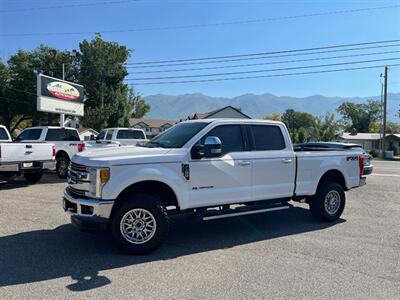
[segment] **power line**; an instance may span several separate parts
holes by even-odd
[[[305,52],[317,50],[339,48],[348,47],[369,45],[390,43],[399,42],[400,40],[396,39],[397,40],[392,40],[376,41],[359,43],[343,44],[326,46],[297,49],[283,50],[267,52],[262,52],[246,54],[231,55],[225,56],[204,57],[200,58],[191,58],[185,59],[171,60],[151,61],[145,62],[129,63],[132,65],[153,64],[160,63],[170,63],[192,61],[198,61],[220,59],[231,58],[246,57],[268,55],[281,54],[286,53],[301,52]]]
[[[171,79],[194,78],[203,77],[220,76],[224,76],[244,74],[260,73],[267,72],[284,71],[302,69],[313,68],[317,68],[337,66],[357,64],[366,63],[378,62],[394,60],[400,60],[400,56],[396,58],[380,59],[370,60],[358,61],[339,63],[329,64],[313,65],[296,67],[282,68],[275,69],[257,70],[248,71],[234,72],[219,73],[207,74],[187,75],[177,76],[157,77],[139,78],[129,78],[125,79],[126,81],[135,80],[162,80]]]
[[[129,68],[135,69],[136,68],[145,68],[164,67],[177,66],[190,65],[207,64],[222,63],[238,61],[258,60],[263,59],[269,58],[288,57],[299,56],[331,53],[363,50],[369,49],[386,48],[399,46],[399,44],[395,44],[393,45],[384,45],[376,46],[362,47],[346,49],[326,50],[322,51],[318,51],[306,53],[300,52],[302,53],[296,53],[277,55],[262,56],[243,58],[231,59],[227,59],[212,61],[187,62],[179,63],[167,64],[153,65],[149,65],[131,66],[131,63],[126,63],[125,66],[130,66]]]
[[[132,63],[126,63],[122,64],[128,69],[138,69],[147,68],[164,67],[186,65],[209,64],[230,62],[237,61],[258,60],[272,58],[288,57],[310,55],[342,52],[355,51],[371,49],[375,49],[396,47],[400,46],[400,44],[392,44],[388,45],[383,45],[352,48],[346,49],[324,50],[326,51],[303,52],[309,49],[317,49],[315,48],[294,49],[269,52],[262,52],[265,53],[286,53],[287,51],[296,52],[301,52],[299,53],[292,53],[279,55],[261,56],[222,60],[210,61],[188,62],[176,64],[163,64],[159,65],[139,66],[131,66]],[[318,49],[325,49],[325,47],[329,48],[341,46],[358,45],[368,44],[387,43],[399,42],[400,40],[389,40],[387,41],[376,41],[364,43],[351,44],[333,45],[321,47],[318,47]],[[82,67],[86,68],[90,68],[100,66],[104,66],[104,63],[97,64],[86,64]],[[52,71],[61,69],[60,68],[55,68],[47,69]],[[251,54],[239,54],[244,56],[256,54],[255,55],[259,53],[255,53]]]
[[[108,1],[89,3],[71,4],[57,5],[55,6],[37,7],[22,8],[16,9],[4,10],[0,10],[0,13],[5,13],[26,12],[53,9],[72,8],[81,7],[100,6],[114,4],[119,4],[135,2],[140,1],[138,0],[121,0],[119,1]]]
[[[269,22],[294,19],[332,15],[346,14],[360,12],[398,8],[400,7],[400,5],[392,5],[390,6],[385,6],[343,10],[331,11],[298,15],[275,17],[256,19],[243,20],[227,22],[205,23],[201,24],[181,25],[171,26],[149,27],[128,29],[106,30],[89,31],[69,32],[54,32],[32,33],[19,33],[1,34],[0,36],[4,37],[21,36],[40,36],[47,35],[45,36],[56,35],[77,35],[101,33],[113,33],[136,32],[152,31],[169,30],[173,30],[192,29],[208,27],[215,27],[233,25],[238,25]]]
[[[176,72],[197,71],[204,70],[219,69],[223,69],[243,67],[257,66],[278,64],[291,63],[314,61],[334,59],[345,58],[365,56],[378,55],[397,53],[399,53],[400,51],[387,51],[385,52],[363,53],[360,54],[346,55],[339,56],[323,57],[307,59],[294,60],[278,61],[261,63],[245,64],[234,65],[209,67],[195,68],[176,69],[168,70],[142,71],[136,72],[135,70],[134,74],[144,74],[161,73]]]
[[[315,74],[335,72],[348,71],[368,69],[381,68],[387,66],[385,65],[376,65],[374,66],[361,67],[351,68],[347,68],[327,70],[315,71],[306,72],[286,73],[280,74],[262,75],[254,76],[236,77],[226,78],[208,79],[198,80],[178,81],[150,82],[130,84],[131,85],[150,85],[173,84],[195,83],[214,82],[234,80],[255,79],[263,78],[278,77],[291,76],[304,75]],[[386,65],[391,67],[396,67],[400,66],[400,64],[395,64],[393,65]]]

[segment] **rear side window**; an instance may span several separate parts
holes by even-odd
[[[0,140],[8,140],[9,138],[9,137],[5,129],[4,128],[0,128]]]
[[[66,129],[65,132],[65,137],[66,139],[64,140],[73,141],[80,141],[80,138],[78,132],[75,130]]]
[[[99,140],[103,140],[105,136],[106,132],[105,130],[104,130],[100,132],[96,139]]]
[[[79,141],[80,139],[78,134],[75,130],[71,130],[59,128],[60,129],[48,129],[46,137],[46,141]]]
[[[221,125],[213,129],[208,133],[201,139],[201,144],[204,144],[205,138],[209,136],[214,136],[218,137],[221,141],[222,145],[222,155],[232,152],[239,152],[244,151],[244,147],[242,134],[240,125]]]
[[[117,139],[143,139],[145,138],[143,132],[139,130],[119,130],[117,134]]]
[[[42,129],[26,129],[28,130],[24,130],[16,139],[16,141],[31,140],[37,140],[40,138],[42,131]]]
[[[281,130],[278,126],[270,125],[250,125],[253,133],[255,150],[257,151],[274,150],[281,150],[285,148],[285,144],[283,136]]]

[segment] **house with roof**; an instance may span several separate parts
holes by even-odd
[[[360,145],[367,151],[373,150],[379,152],[382,138],[382,133],[366,133],[348,132],[344,132],[340,138],[341,142],[354,143]],[[385,147],[386,151],[393,151],[394,156],[400,154],[400,132],[395,134],[387,134],[385,138]]]
[[[223,107],[219,109],[210,112],[204,113],[197,112],[188,116],[184,119],[183,120],[207,119],[218,118],[236,118],[247,119],[251,119],[251,117],[245,114],[238,109],[234,107],[229,105],[230,106]]]
[[[85,141],[92,140],[90,139],[96,137],[99,133],[95,130],[91,128],[84,128],[82,127],[77,129],[79,134],[80,140]]]
[[[166,130],[171,127],[177,123],[177,121],[171,120],[148,119],[138,119],[132,118],[129,122],[131,127],[143,129],[144,130],[147,137],[151,138]]]

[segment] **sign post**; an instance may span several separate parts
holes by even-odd
[[[64,127],[65,114],[79,116],[84,116],[84,86],[70,82],[69,82],[41,74],[37,74],[37,110],[45,112],[58,113],[60,114],[60,122],[61,127]]]

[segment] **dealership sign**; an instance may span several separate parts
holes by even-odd
[[[82,116],[84,115],[84,89],[82,85],[80,85],[44,75],[40,73],[37,77],[37,110],[40,111],[64,114]]]

